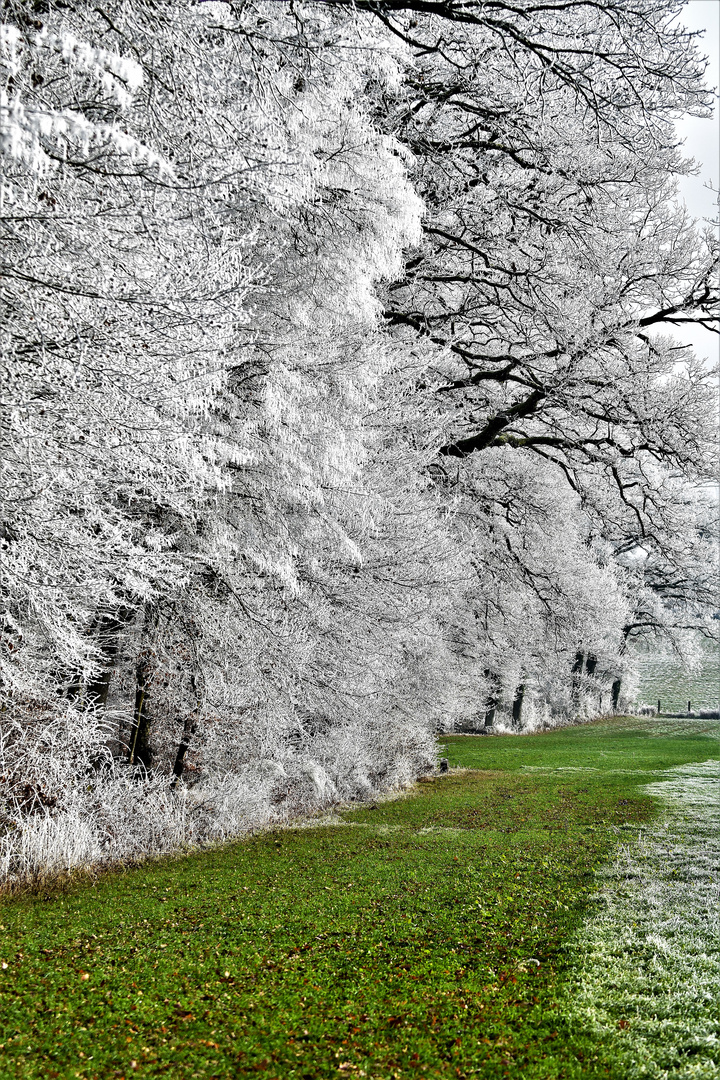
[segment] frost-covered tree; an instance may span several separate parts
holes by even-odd
[[[376,99],[399,83],[401,53],[369,17],[331,13],[316,7],[168,5],[55,8],[29,23],[21,5],[4,39],[17,137],[6,149],[5,501],[3,506],[6,813],[24,818],[28,850],[55,835],[55,860],[76,858],[66,847],[71,835],[121,851],[175,843],[180,835],[220,835],[291,805],[407,780],[432,759],[432,726],[452,695],[441,619],[452,600],[454,542],[439,497],[422,470],[435,449],[428,431],[398,432],[407,377],[377,330],[376,281],[400,272],[402,246],[417,242],[420,204],[405,175],[406,151],[372,121]],[[184,817],[185,781],[196,783],[192,816]],[[8,836],[7,861],[21,857]]]
[[[625,664],[624,642],[646,627],[707,624],[716,589],[701,567],[708,547],[707,504],[694,488],[715,469],[706,371],[659,332],[681,319],[713,318],[715,254],[673,204],[673,177],[685,169],[670,129],[671,116],[707,106],[691,38],[674,27],[675,0],[553,6],[459,3],[181,3],[177,0],[29,5],[7,0],[0,37],[0,193],[2,340],[0,551],[2,557],[0,842],[5,873],[154,850],[226,835],[305,807],[406,783],[433,763],[435,729],[462,722],[553,723],[606,710]]]
[[[384,3],[363,5],[412,48],[415,60],[402,104],[388,107],[387,125],[415,154],[414,178],[427,207],[421,244],[406,261],[405,274],[387,291],[386,316],[395,334],[429,358],[424,389],[445,405],[447,434],[439,453],[450,461],[485,460],[502,448],[512,476],[517,469],[542,470],[550,485],[570,489],[558,498],[558,512],[567,514],[566,531],[587,535],[588,580],[612,556],[619,590],[636,598],[624,630],[693,625],[711,632],[719,598],[707,568],[713,560],[703,488],[717,473],[714,373],[660,331],[689,321],[718,326],[718,245],[712,230],[699,233],[676,198],[675,178],[692,167],[681,156],[673,121],[680,111],[706,115],[710,100],[702,84],[704,65],[677,16],[681,4],[664,0],[590,5],[570,1],[559,6]]]

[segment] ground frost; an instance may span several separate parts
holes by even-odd
[[[629,1080],[638,1077],[660,1080],[712,1080],[720,1077],[720,760],[671,768],[645,789],[662,800],[664,811],[660,824],[644,834],[634,846],[622,848],[614,863],[601,874],[601,886],[594,899],[595,910],[573,944],[570,1014],[578,1025],[591,1032],[617,1062],[617,1075]]]

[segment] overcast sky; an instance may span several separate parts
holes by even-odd
[[[711,217],[715,216],[714,194],[702,186],[710,181],[717,190],[720,152],[720,128],[717,107],[712,120],[689,118],[678,124],[679,132],[686,141],[686,152],[702,166],[700,175],[683,181],[683,194],[691,210],[699,216]],[[717,91],[720,79],[720,0],[690,0],[681,16],[683,23],[691,30],[705,31],[699,47],[708,57],[707,83]]]
[[[716,103],[713,119],[685,119],[677,125],[679,133],[685,140],[686,155],[694,158],[700,169],[698,177],[688,177],[681,182],[681,193],[690,211],[697,217],[718,221],[717,195],[720,179],[720,113]],[[720,0],[690,0],[681,15],[681,20],[689,29],[705,31],[699,48],[708,58],[707,84],[717,92],[720,82]],[[697,351],[710,359],[718,359],[720,342],[717,335],[706,331],[683,328],[682,338],[695,345]],[[678,327],[675,333],[680,336]]]

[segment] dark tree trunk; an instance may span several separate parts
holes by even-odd
[[[586,674],[590,676],[594,674],[596,670],[598,661],[596,656],[592,654],[588,654],[586,661]]]
[[[193,717],[188,717],[184,725],[182,738],[177,751],[173,768],[173,773],[174,779],[172,784],[173,788],[181,778],[184,770],[184,759],[194,733],[196,728],[196,721]]]
[[[612,711],[617,713],[622,682],[620,678],[616,678],[613,683],[611,690],[611,695]]]
[[[187,716],[184,723],[181,741],[178,747],[173,768],[173,781],[171,786],[175,787],[182,776],[184,768],[184,759],[196,729],[201,703],[196,678],[192,674],[191,681],[197,704],[197,711]]]
[[[581,651],[577,651],[571,670],[572,674],[572,686],[571,693],[573,706],[577,707],[579,703],[581,687],[581,680],[583,668],[585,660],[585,654]]]
[[[67,695],[83,704],[103,709],[107,702],[113,666],[120,648],[120,635],[123,629],[133,617],[134,612],[128,608],[120,608],[117,612],[97,616],[92,625],[89,632],[95,639],[102,653],[103,670],[86,685],[79,680],[73,682],[68,686]]]
[[[112,670],[105,670],[94,680],[88,686],[86,692],[87,703],[97,708],[102,708],[106,705],[109,691]]]
[[[499,698],[499,680],[497,674],[486,669],[485,676],[491,686],[491,690],[487,700],[484,721],[484,727],[493,727]]]
[[[120,648],[120,635],[123,628],[131,619],[133,613],[128,609],[121,609],[117,614],[104,616],[100,622],[98,634],[100,646],[102,650],[105,669],[92,681],[87,685],[86,696],[87,703],[96,707],[104,707],[107,701],[113,666]]]
[[[516,728],[521,726],[523,705],[525,693],[525,684],[519,684],[516,689],[512,709],[512,716],[513,724]]]
[[[128,757],[129,763],[135,765],[140,764],[147,768],[151,766],[151,753],[149,741],[149,731],[148,696],[151,678],[151,666],[149,653],[145,650],[141,655],[136,668],[136,691],[133,724],[130,735],[129,753]]]

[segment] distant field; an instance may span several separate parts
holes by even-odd
[[[658,733],[648,724],[618,721],[535,736],[446,739],[451,764],[479,771],[452,772],[400,798],[344,811],[324,824],[273,832],[216,850],[164,861],[65,890],[49,890],[1,905],[0,1077],[165,1077],[372,1078],[565,1078],[617,1075],[603,1045],[561,1012],[567,943],[582,920],[598,868],[654,814],[655,802],[638,787],[658,769],[712,757],[718,744],[697,725]]]
[[[696,670],[689,673],[675,657],[649,648],[638,652],[639,680],[637,701],[655,705],[660,699],[663,712],[685,712],[690,700],[693,711],[706,710],[717,710],[720,706],[720,646],[706,642],[702,644],[701,660]]]

